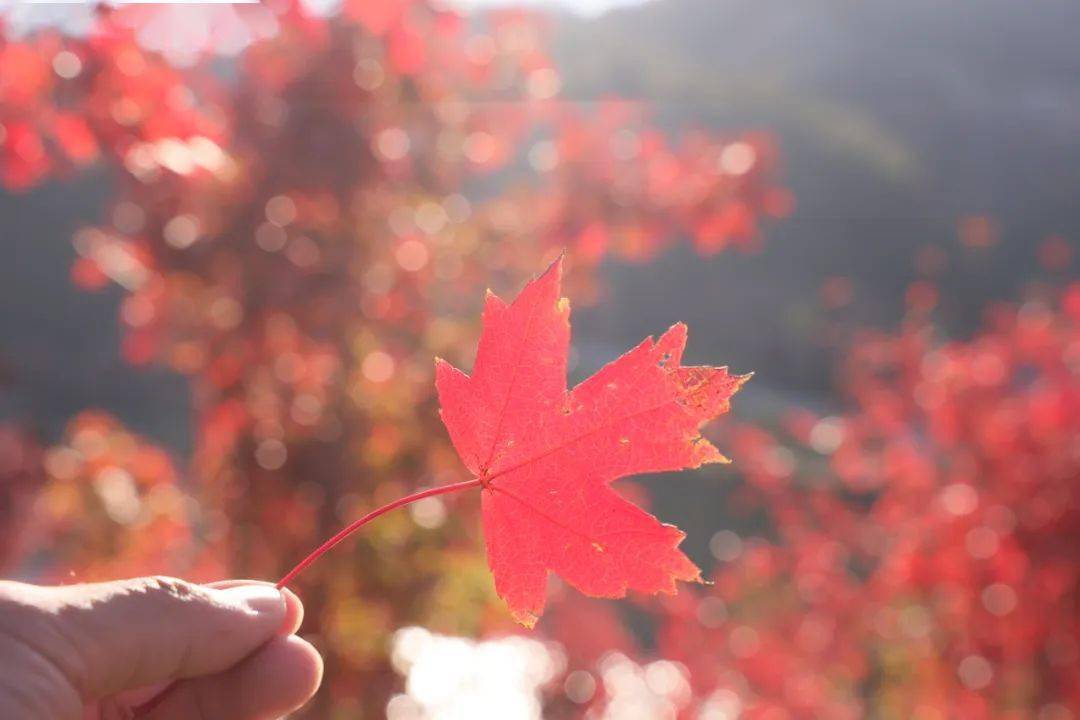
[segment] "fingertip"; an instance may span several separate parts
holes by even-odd
[[[286,619],[288,612],[288,603],[284,594],[273,585],[258,583],[236,585],[232,587],[212,591],[223,604],[240,606],[257,617],[261,623],[271,624],[274,628],[280,627]]]
[[[278,635],[290,635],[296,633],[301,626],[304,618],[304,611],[303,604],[298,595],[288,588],[278,588],[274,584],[264,581],[239,579],[241,580],[228,580],[210,583],[206,586],[218,590],[227,590],[239,587],[256,586],[276,589],[284,600],[284,618],[278,631]]]
[[[297,636],[285,637],[285,643],[290,649],[297,663],[306,667],[305,683],[298,683],[299,687],[307,692],[304,702],[315,694],[321,685],[324,672],[324,662],[320,653],[309,641]]]
[[[295,636],[273,638],[241,663],[224,672],[187,681],[179,685],[150,710],[147,720],[187,720],[193,716],[229,718],[233,720],[263,720],[281,717],[299,709],[315,695],[322,681],[323,661],[311,643]]]
[[[304,616],[304,609],[303,604],[298,595],[287,588],[281,588],[281,592],[285,600],[286,606],[286,614],[281,633],[283,635],[291,635],[296,633],[300,628],[303,622]]]
[[[248,699],[249,706],[258,706],[259,711],[269,714],[282,714],[292,712],[303,706],[314,696],[321,684],[324,668],[322,658],[310,643],[295,635],[274,639],[245,663],[243,695]]]

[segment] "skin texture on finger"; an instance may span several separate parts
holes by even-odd
[[[179,692],[181,685],[168,681],[148,686],[123,691],[99,703],[94,703],[86,709],[84,720],[103,720],[110,715],[125,716],[119,713],[121,708],[138,708],[154,699],[162,692]],[[286,608],[284,619],[276,634],[281,638],[297,633],[302,623],[304,614],[304,608],[298,596],[288,589],[281,589],[281,593],[284,597]],[[271,583],[252,580],[228,580],[206,584],[206,588],[225,589],[248,585],[256,585],[271,588],[276,587]]]
[[[57,666],[31,646],[7,633],[8,622],[23,624],[0,601],[0,709],[0,718],[18,718],[28,720],[77,720],[83,700]]]
[[[295,636],[274,638],[250,657],[224,672],[187,681],[180,685],[146,716],[146,720],[273,720],[298,709],[314,695],[320,685],[323,669],[321,657],[309,643]],[[101,720],[119,720],[128,716],[104,712]]]
[[[287,598],[269,586],[245,584],[222,589],[208,588],[169,578],[146,578],[128,581],[49,588],[0,582],[0,598],[5,602],[2,631],[7,642],[30,649],[32,655],[56,671],[82,699],[88,701],[127,689],[180,678],[219,673],[240,661],[297,619],[298,609],[289,610]]]

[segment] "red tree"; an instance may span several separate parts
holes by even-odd
[[[991,310],[985,329],[968,341],[943,341],[924,318],[915,318],[898,334],[871,333],[854,344],[840,373],[852,405],[844,414],[817,419],[804,411],[793,414],[783,437],[752,427],[734,428],[731,452],[747,480],[742,501],[767,509],[776,541],[744,540],[728,532],[717,536],[712,547],[720,560],[713,589],[702,598],[680,598],[667,609],[661,652],[686,663],[699,698],[745,709],[748,717],[844,717],[1067,717],[1080,699],[1077,613],[1080,585],[1075,549],[1080,543],[1080,388],[1077,371],[1080,325],[1080,287],[1073,285],[1052,298]]]
[[[755,242],[759,217],[786,212],[788,194],[770,184],[776,157],[767,135],[720,140],[694,133],[676,145],[648,126],[640,107],[611,101],[586,112],[558,100],[559,74],[544,51],[544,23],[520,13],[489,14],[477,26],[418,0],[354,0],[333,18],[310,16],[298,4],[206,11],[256,36],[271,21],[279,31],[249,45],[225,72],[216,72],[211,46],[180,69],[136,41],[175,9],[102,11],[88,35],[79,39],[48,32],[0,44],[0,178],[10,189],[23,190],[96,160],[108,165],[116,188],[106,223],[78,232],[73,280],[90,290],[113,281],[123,287],[124,356],[132,363],[161,363],[189,377],[195,404],[196,449],[187,472],[193,503],[174,490],[159,526],[154,482],[175,486],[165,464],[156,482],[138,450],[104,460],[116,484],[103,491],[96,457],[78,448],[84,425],[71,429],[78,469],[49,472],[45,495],[72,493],[70,511],[57,510],[44,525],[54,576],[71,568],[80,579],[151,570],[200,577],[229,574],[276,578],[333,527],[413,487],[465,479],[434,413],[432,356],[465,361],[474,345],[476,308],[485,284],[513,287],[566,247],[573,296],[580,298],[594,287],[591,270],[606,257],[647,260],[677,238],[690,236],[702,253]],[[301,580],[310,632],[328,655],[329,679],[312,715],[382,713],[391,681],[386,634],[407,622],[467,634],[507,625],[479,553],[473,502],[432,500],[375,525],[347,549],[331,555]],[[105,420],[85,420],[108,438],[124,432]],[[88,516],[72,527],[71,507]],[[525,181],[518,170],[524,163],[536,171]]]

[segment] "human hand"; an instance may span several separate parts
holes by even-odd
[[[300,707],[315,693],[321,680],[322,662],[314,647],[294,635],[302,620],[303,608],[296,595],[265,583],[235,580],[204,587],[172,578],[155,577],[104,583],[47,587],[0,581],[0,718],[24,720],[119,720],[133,717],[133,709],[180,680],[143,718],[147,720],[262,720],[277,718]]]

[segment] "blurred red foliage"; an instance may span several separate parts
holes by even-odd
[[[415,486],[465,479],[434,411],[432,356],[460,363],[475,345],[477,304],[486,283],[511,290],[565,247],[569,256],[568,291],[578,298],[594,293],[593,269],[607,256],[644,261],[688,235],[704,253],[756,242],[760,219],[788,211],[789,193],[774,185],[777,153],[766,134],[720,139],[694,133],[677,144],[650,128],[643,108],[611,100],[585,110],[559,100],[560,75],[545,51],[545,20],[527,13],[499,12],[469,20],[418,0],[347,1],[335,17],[312,15],[297,3],[198,8],[189,14],[167,6],[101,9],[84,38],[48,31],[0,42],[0,183],[20,192],[98,160],[110,168],[116,187],[106,223],[77,232],[72,280],[90,291],[115,282],[127,292],[122,304],[123,356],[133,364],[160,363],[190,378],[197,443],[183,484],[163,462],[157,487],[143,455],[152,451],[104,417],[77,419],[66,442],[48,452],[30,543],[22,562],[45,580],[165,571],[205,579],[227,574],[275,578],[342,522]],[[470,501],[435,499],[385,519],[301,578],[310,632],[329,656],[330,675],[312,716],[359,707],[381,715],[395,677],[387,659],[388,633],[410,622],[458,634],[507,626],[479,554],[476,509]],[[225,73],[216,58],[241,37],[248,43]],[[217,34],[191,32],[209,16]],[[119,455],[96,453],[100,444],[124,446]]]
[[[1064,717],[1080,703],[1080,653],[1077,605],[1080,600],[1080,453],[1080,286],[1073,284],[1055,300],[992,309],[984,330],[968,341],[943,341],[920,314],[897,335],[869,334],[853,345],[841,374],[851,407],[840,415],[819,418],[803,411],[793,413],[783,434],[751,426],[731,427],[731,451],[746,479],[742,500],[769,513],[775,540],[743,539],[726,530],[714,537],[713,550],[719,561],[712,590],[701,598],[681,597],[666,606],[660,641],[661,655],[685,662],[698,697],[706,704],[719,693],[748,717]]]
[[[6,422],[0,425],[0,567],[6,567],[17,556],[26,522],[27,512],[40,485],[41,449],[38,441],[23,429],[12,423]]]

